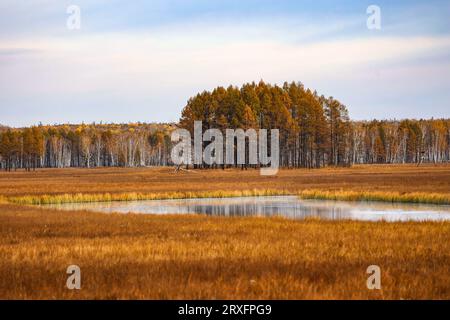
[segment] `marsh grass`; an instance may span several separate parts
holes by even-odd
[[[394,222],[325,221],[318,219],[295,221],[279,218],[228,218],[199,215],[165,215],[105,214],[81,211],[57,211],[30,204],[53,204],[69,202],[118,201],[187,198],[298,195],[304,198],[363,201],[377,201],[449,204],[450,190],[450,165],[434,166],[356,166],[352,168],[328,168],[317,170],[281,170],[277,177],[261,177],[257,171],[225,170],[198,171],[194,174],[174,174],[171,168],[150,169],[146,168],[53,169],[22,172],[0,173],[0,299],[331,299],[450,299],[450,222]],[[66,290],[66,267],[71,264],[78,264],[82,271],[82,290]],[[382,272],[382,290],[366,290],[366,267],[373,264],[380,265]]]
[[[63,194],[136,193],[146,194],[176,192],[197,192],[223,190],[229,191],[242,190],[265,189],[290,190],[294,193],[300,190],[327,190],[374,191],[408,193],[416,192],[433,193],[450,193],[450,164],[445,165],[421,165],[420,167],[408,165],[378,165],[354,166],[350,168],[326,168],[310,170],[306,169],[281,169],[276,176],[261,176],[258,170],[196,170],[192,172],[173,173],[173,168],[107,168],[85,169],[76,168],[54,169],[40,169],[35,172],[27,172],[19,170],[15,172],[0,172],[0,195],[11,197],[48,194],[53,195]]]
[[[340,201],[377,201],[397,203],[420,203],[427,204],[450,205],[450,194],[426,193],[421,192],[407,193],[371,191],[346,191],[342,190],[338,191],[314,190],[304,190],[299,193],[299,197],[303,199],[335,200]]]
[[[125,201],[150,200],[182,199],[203,198],[226,198],[237,197],[270,196],[297,195],[303,199],[333,200],[340,201],[375,201],[397,203],[416,203],[446,205],[450,205],[450,194],[425,193],[421,192],[411,193],[387,192],[375,191],[348,191],[342,190],[338,191],[316,190],[305,190],[294,192],[278,189],[254,189],[250,190],[228,190],[185,192],[145,193],[121,193],[113,194],[109,193],[99,194],[82,194],[84,193],[53,195],[32,195],[13,197],[0,197],[0,203],[8,201],[12,203],[27,205],[43,205],[50,204],[102,202]]]
[[[230,218],[195,215],[167,215],[105,214],[90,212],[57,211],[39,207],[2,204],[0,210],[0,299],[450,299],[450,222],[411,222],[399,223],[343,221],[325,221],[318,219],[295,221],[279,218]],[[367,290],[367,267],[373,264],[379,265],[382,271],[382,290]],[[72,263],[81,267],[81,290],[68,290],[65,286],[67,278],[66,269]]]
[[[9,197],[8,201],[16,204],[33,205],[55,204],[70,203],[95,202],[129,201],[144,200],[184,199],[199,198],[222,198],[241,197],[286,195],[290,193],[284,190],[270,189],[254,190],[244,190],[226,191],[222,190],[214,191],[190,192],[177,192],[155,193],[123,193],[113,194],[109,193],[101,194],[85,194],[81,193],[73,194],[51,195],[34,195],[14,197]]]

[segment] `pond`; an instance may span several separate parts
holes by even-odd
[[[190,214],[195,213],[216,216],[280,216],[295,219],[302,219],[310,217],[318,217],[323,219],[338,220],[349,219],[353,220],[376,221],[382,220],[389,221],[431,221],[450,220],[450,206],[375,202],[352,202],[321,200],[302,200],[295,196],[275,196],[273,197],[253,197],[219,198],[160,200],[117,202],[77,203],[56,204],[44,206],[64,210],[85,210],[108,213],[114,212],[119,213],[164,214]]]

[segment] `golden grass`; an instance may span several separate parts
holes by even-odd
[[[124,215],[87,212],[61,212],[44,208],[7,203],[12,201],[22,204],[152,199],[188,197],[216,197],[258,195],[298,194],[304,197],[324,197],[345,200],[393,200],[447,204],[450,191],[450,165],[356,166],[352,168],[328,168],[316,170],[281,170],[277,176],[261,177],[258,170],[203,170],[191,172],[174,173],[172,168],[47,169],[29,173],[22,171],[0,174],[0,299],[107,299],[139,299],[143,298],[196,299],[450,299],[450,222],[413,222],[401,223],[309,220],[295,221],[278,218],[225,218],[196,215]],[[67,267],[70,263],[80,265],[82,273],[82,290],[70,291],[65,288]],[[366,267],[373,264],[380,265],[382,272],[382,291],[369,291],[366,287]]]
[[[244,170],[199,170],[175,173],[173,168],[107,168],[85,169],[74,168],[66,169],[40,169],[35,172],[20,171],[7,173],[0,171],[0,195],[9,196],[40,195],[44,194],[55,195],[59,194],[138,193],[199,192],[222,190],[226,191],[264,189],[288,190],[294,193],[300,190],[317,189],[331,191],[335,190],[356,191],[374,191],[408,193],[420,192],[431,193],[450,193],[450,164],[446,165],[423,165],[419,167],[412,165],[385,165],[355,166],[351,168],[327,168],[310,170],[304,169],[281,169],[276,176],[260,176],[259,171],[254,169]]]
[[[299,192],[299,197],[303,199],[337,200],[342,201],[377,201],[401,203],[422,203],[429,204],[450,205],[450,194],[426,193],[423,192],[407,193],[402,194],[398,192],[389,192],[345,191],[302,190],[304,191]]]
[[[277,196],[298,194],[299,198],[306,199],[335,200],[340,201],[379,201],[397,203],[417,203],[446,205],[450,205],[450,194],[424,193],[408,193],[388,192],[342,191],[304,190],[293,193],[286,190],[268,189],[259,190],[254,188],[253,190],[242,190],[228,191],[222,190],[198,192],[180,192],[158,193],[124,193],[112,194],[108,193],[102,194],[84,194],[80,193],[74,194],[48,195],[49,194],[12,197],[0,197],[0,203],[5,203],[9,202],[18,204],[29,205],[37,205],[69,203],[125,201],[148,200],[177,199],[206,198],[222,198],[239,197],[262,196]]]
[[[21,171],[8,173],[0,172],[0,194],[7,198],[10,202],[22,204],[54,204],[70,202],[91,202],[188,198],[278,195],[297,194],[306,198],[346,200],[370,200],[396,202],[414,202],[442,204],[449,204],[450,192],[450,165],[424,165],[419,167],[410,165],[387,165],[355,166],[351,168],[326,168],[315,170],[298,169],[294,170],[281,169],[277,176],[259,176],[259,170],[199,170],[188,172],[174,173],[173,168],[110,168],[88,169],[46,169],[31,173]]]
[[[95,202],[127,201],[144,200],[178,199],[203,198],[222,198],[239,197],[283,195],[290,194],[286,191],[273,189],[267,189],[261,190],[255,189],[253,190],[247,190],[223,191],[223,190],[199,192],[180,192],[158,193],[124,193],[112,194],[108,193],[104,194],[84,194],[80,193],[74,194],[50,195],[34,195],[14,197],[7,198],[8,201],[13,203],[29,205],[55,204],[68,203]]]
[[[450,299],[450,222],[403,223],[334,221],[307,220],[294,221],[277,218],[226,218],[197,215],[168,216],[103,214],[87,212],[62,212],[10,204],[0,206],[0,299],[141,299],[145,298],[158,299],[372,299]],[[67,276],[66,269],[72,263],[81,267],[82,290],[72,291],[65,288]],[[366,268],[374,264],[381,266],[382,291],[368,290]]]

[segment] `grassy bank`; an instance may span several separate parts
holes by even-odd
[[[4,198],[0,197],[0,203],[7,201],[18,204],[29,205],[55,204],[70,203],[95,202],[129,201],[142,200],[185,199],[198,198],[221,198],[240,197],[263,196],[297,195],[303,199],[312,199],[346,201],[379,201],[395,203],[416,203],[446,205],[450,205],[450,194],[424,193],[417,193],[377,192],[337,191],[315,190],[306,190],[295,192],[277,189],[255,189],[251,190],[237,190],[233,191],[227,190],[192,192],[141,193],[95,194],[84,194],[80,193],[74,194],[48,195],[33,195]]]
[[[136,215],[104,214],[89,212],[62,212],[28,206],[0,205],[0,299],[160,299],[409,299],[450,299],[450,222],[375,223],[350,221],[325,221],[315,220],[295,221],[278,218],[226,218],[197,215]],[[74,263],[81,268],[81,290],[67,290],[65,284],[67,279],[66,268]],[[382,290],[367,290],[367,266],[375,264],[381,267]]]
[[[261,190],[255,189],[253,190],[244,190],[228,191],[222,190],[214,191],[192,192],[177,192],[155,193],[124,193],[112,194],[108,193],[102,194],[84,194],[80,193],[74,194],[50,195],[35,195],[15,197],[9,197],[8,201],[13,203],[29,205],[52,204],[70,203],[93,202],[129,201],[142,200],[184,199],[197,198],[223,198],[238,197],[261,196],[266,196],[285,195],[290,193],[288,191],[273,189],[263,189]]]
[[[300,192],[299,193],[299,197],[303,199],[337,200],[340,201],[379,201],[397,203],[420,203],[427,204],[450,205],[450,194],[427,193],[419,192],[409,193],[389,192],[345,191],[305,190]]]

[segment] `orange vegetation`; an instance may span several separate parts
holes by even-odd
[[[371,191],[377,192],[449,194],[450,190],[450,165],[390,166],[377,165],[313,170],[281,170],[277,177],[261,177],[258,170],[205,170],[175,173],[172,168],[110,169],[49,169],[28,173],[22,171],[0,174],[0,298],[11,299],[97,298],[102,299],[180,298],[311,299],[450,299],[450,222],[398,223],[306,220],[295,221],[278,218],[223,218],[194,215],[112,215],[88,212],[64,212],[6,203],[6,197],[33,195],[127,193],[232,191],[262,189],[299,191],[308,190],[351,192]],[[82,275],[82,289],[76,292],[66,289],[66,268],[72,264],[80,265]],[[372,264],[380,265],[382,273],[382,290],[367,290],[366,285],[366,268]]]

